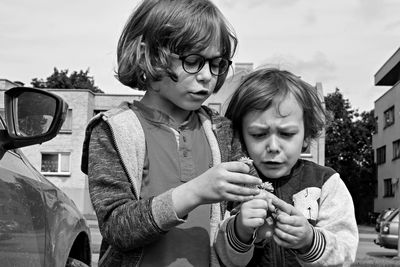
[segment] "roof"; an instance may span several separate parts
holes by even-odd
[[[390,86],[392,86],[396,84],[400,79],[400,47],[384,64],[378,71],[375,75],[375,85]]]

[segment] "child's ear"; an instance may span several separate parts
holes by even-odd
[[[310,142],[309,138],[307,138],[303,140],[302,152],[305,152],[308,148],[310,144]]]

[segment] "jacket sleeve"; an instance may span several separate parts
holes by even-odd
[[[321,191],[320,205],[318,219],[314,229],[314,237],[313,248],[305,255],[298,255],[300,262],[305,266],[350,266],[355,260],[359,237],[352,198],[347,188],[341,179],[338,173],[334,173],[324,184]]]
[[[91,200],[97,216],[101,233],[106,242],[122,251],[128,251],[148,244],[156,240],[172,227],[184,222],[175,215],[172,204],[171,190],[153,198],[137,200],[132,190],[132,186],[125,172],[117,151],[114,145],[108,125],[104,122],[101,122],[94,127],[90,137],[88,152],[88,169],[89,189]]]
[[[215,239],[214,246],[219,259],[223,266],[227,266],[236,267],[246,266],[250,261],[253,255],[254,249],[254,245],[252,244],[247,245],[238,240],[235,234],[231,231],[234,231],[234,227],[233,227],[235,216],[230,216],[223,221],[220,225]]]

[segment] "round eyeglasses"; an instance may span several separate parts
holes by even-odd
[[[205,58],[204,56],[197,54],[191,54],[184,56],[180,56],[171,52],[171,56],[178,59],[182,61],[182,66],[185,71],[190,74],[195,74],[199,72],[204,66],[208,60],[210,71],[212,75],[218,76],[222,75],[228,71],[229,67],[233,62],[221,56],[210,58]]]

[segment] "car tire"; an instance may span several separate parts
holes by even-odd
[[[69,257],[67,260],[66,267],[88,267],[90,266],[85,263],[79,260]]]

